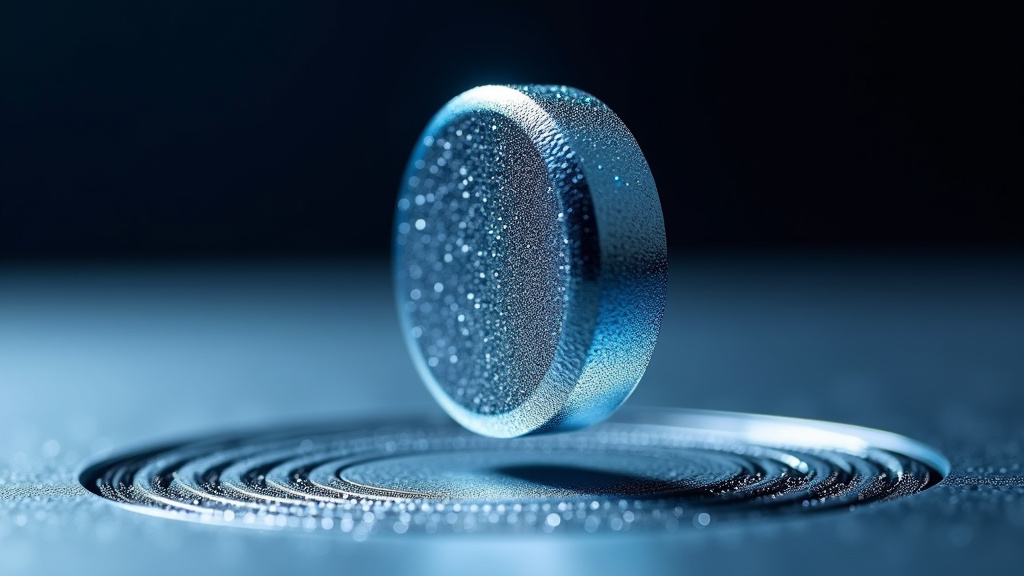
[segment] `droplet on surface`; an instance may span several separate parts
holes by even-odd
[[[629,396],[645,370],[660,329],[666,289],[667,255],[663,218],[656,188],[647,163],[630,132],[607,106],[580,90],[549,86],[483,86],[456,97],[435,116],[412,153],[397,203],[394,241],[396,293],[406,335],[416,326],[431,337],[407,337],[408,347],[430,391],[450,415],[466,428],[488,436],[513,437],[529,433],[585,427],[606,418]],[[620,178],[636,184],[627,191],[619,187]],[[437,357],[457,356],[459,362],[436,362]],[[414,307],[407,306],[409,299],[426,301]]]
[[[495,532],[604,531],[706,529],[737,522],[762,522],[773,516],[844,510],[909,495],[936,485],[950,469],[947,460],[928,446],[887,432],[837,424],[774,417],[679,410],[618,413],[608,422],[567,435],[540,435],[506,440],[475,435],[451,424],[419,421],[382,420],[293,429],[270,429],[193,441],[123,455],[91,465],[79,477],[89,491],[135,511],[197,522],[282,529],[340,531],[360,540],[376,534]]]

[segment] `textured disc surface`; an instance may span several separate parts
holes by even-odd
[[[346,532],[357,538],[393,533],[675,530],[782,514],[841,509],[910,495],[938,483],[950,468],[947,460],[929,447],[895,434],[838,424],[762,416],[692,411],[626,412],[605,423],[573,433],[493,440],[450,424],[398,419],[258,431],[196,440],[128,453],[92,465],[81,474],[81,484],[96,494],[135,511],[187,520],[264,528]]]
[[[664,224],[654,180],[635,140],[615,114],[590,94],[562,86],[483,86],[456,97],[435,116],[414,148],[397,201],[394,264],[396,295],[408,346],[425,382],[446,411],[467,428],[489,436],[510,437],[540,431],[585,427],[608,416],[628,397],[644,372],[657,338],[664,305],[667,263]]]

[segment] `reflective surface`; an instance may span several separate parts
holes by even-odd
[[[410,353],[425,383],[443,408],[458,422],[477,433],[498,437],[585,427],[606,418],[630,395],[645,370],[658,335],[665,300],[667,261],[665,232],[659,199],[648,165],[630,132],[607,106],[585,92],[562,86],[481,86],[455,97],[433,118],[413,150],[397,201],[394,242],[395,295]]]
[[[779,414],[848,423],[896,432],[935,447],[950,459],[950,476],[930,489],[896,500],[816,513],[799,513],[725,521],[712,509],[708,526],[681,521],[679,530],[574,531],[484,535],[404,535],[353,542],[352,534],[334,530],[250,530],[136,514],[113,505],[84,490],[77,478],[87,462],[182,439],[207,440],[223,433],[394,418],[397,411],[446,417],[416,378],[395,319],[387,266],[340,262],[233,267],[4,268],[0,274],[0,574],[119,574],[365,572],[405,574],[475,574],[483,564],[491,574],[744,573],[787,574],[810,565],[834,574],[903,573],[1012,573],[1024,560],[1024,429],[1020,427],[1024,371],[1024,267],[1018,259],[996,257],[829,259],[811,256],[800,258],[674,258],[666,322],[644,381],[627,405],[687,407]],[[380,484],[384,468],[366,466],[348,479]],[[617,490],[605,475],[586,476],[587,489]],[[532,483],[546,478],[514,466],[512,472]],[[410,481],[390,488],[438,489]]]
[[[547,532],[647,530],[679,530],[680,524],[701,527],[717,522],[852,507],[910,495],[937,484],[950,467],[946,459],[932,449],[908,439],[880,431],[806,420],[714,412],[633,410],[625,419],[569,434],[512,440],[481,438],[449,424],[394,420],[339,423],[333,426],[262,430],[129,453],[91,466],[79,476],[83,486],[98,495],[136,511],[186,520],[268,528],[341,531],[361,539],[379,533]]]

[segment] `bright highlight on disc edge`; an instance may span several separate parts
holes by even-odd
[[[401,185],[396,208],[393,257],[396,300],[406,341],[419,373],[436,400],[456,421],[474,432],[497,437],[582,428],[605,419],[623,403],[638,383],[648,363],[660,328],[666,294],[667,254],[663,216],[653,177],[635,139],[617,116],[605,105],[586,92],[562,86],[483,86],[458,95],[434,116],[414,148]]]

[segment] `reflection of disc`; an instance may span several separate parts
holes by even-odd
[[[936,484],[949,469],[943,457],[928,447],[889,433],[829,423],[749,415],[687,411],[630,412],[614,421],[575,433],[500,440],[473,435],[453,425],[406,421],[376,421],[359,425],[273,430],[193,441],[130,454],[93,465],[80,475],[82,484],[92,492],[137,511],[183,519],[248,526],[348,531],[361,538],[375,532],[435,532],[670,529],[759,516],[845,507],[912,494]]]

